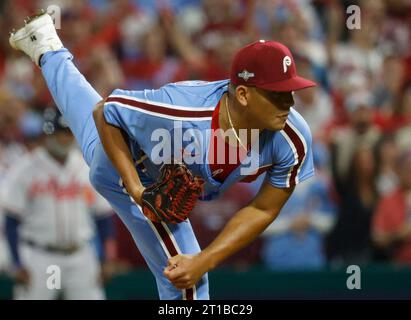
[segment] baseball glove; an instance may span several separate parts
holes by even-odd
[[[194,177],[188,168],[183,164],[165,164],[161,169],[161,174],[157,182],[145,189],[142,195],[142,204],[143,214],[152,221],[157,222],[162,222],[177,224],[187,219],[203,189],[204,180],[198,177]]]

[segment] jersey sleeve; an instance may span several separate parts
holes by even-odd
[[[118,89],[114,90],[110,96],[106,100],[104,107],[104,116],[106,121],[112,125],[122,129],[133,139],[138,142],[145,137],[148,129],[147,121],[150,120],[149,127],[153,128],[153,127],[157,126],[161,129],[161,118],[153,117],[157,112],[159,110],[165,110],[166,112],[171,103],[171,99],[163,88],[156,90],[131,91]]]
[[[0,188],[0,206],[4,208],[7,212],[12,214],[16,216],[16,218],[22,218],[26,210],[28,203],[28,195],[29,175],[24,171],[20,165],[16,167],[11,169],[4,179],[2,181]]]
[[[312,150],[312,138],[308,126],[295,127],[292,123],[287,122],[286,127],[276,135],[273,151],[274,164],[267,173],[268,180],[271,185],[278,188],[285,188],[292,187],[314,175],[314,170]]]

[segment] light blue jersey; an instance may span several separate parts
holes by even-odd
[[[104,107],[104,114],[106,121],[123,129],[128,134],[130,146],[140,178],[144,185],[150,184],[157,178],[161,164],[161,150],[171,146],[171,157],[176,158],[181,157],[189,144],[195,144],[197,154],[192,156],[203,160],[187,164],[194,174],[203,177],[206,182],[203,199],[210,199],[217,196],[234,183],[259,174],[267,170],[269,183],[276,187],[283,188],[293,186],[313,175],[310,131],[304,119],[292,108],[285,129],[278,132],[263,131],[260,136],[258,148],[252,148],[248,157],[257,165],[252,171],[246,163],[242,164],[222,183],[213,180],[207,159],[209,144],[209,136],[207,132],[211,127],[212,114],[221,97],[227,90],[228,80],[213,82],[193,81],[169,84],[157,90],[134,91],[116,90],[109,96]],[[163,274],[168,258],[177,254],[197,254],[200,248],[189,221],[178,224],[153,223],[144,216],[140,209],[127,193],[118,174],[105,153],[99,138],[92,115],[93,108],[102,98],[91,86],[72,63],[72,56],[66,48],[58,51],[46,53],[42,58],[42,72],[51,93],[58,107],[67,121],[81,148],[85,159],[90,168],[90,180],[97,191],[105,197],[125,224],[155,277],[161,299],[209,299],[207,274],[192,288],[185,290],[176,289]],[[177,148],[175,139],[177,131],[193,133],[191,141],[183,141]],[[159,128],[161,134],[168,133],[168,138],[152,135]]]
[[[311,148],[311,133],[305,121],[295,109],[291,108],[285,129],[277,132],[265,130],[260,134],[258,152],[249,152],[250,160],[244,162],[222,183],[213,179],[208,162],[208,153],[211,135],[210,130],[211,126],[212,114],[222,96],[227,90],[228,80],[214,82],[190,81],[168,84],[157,90],[129,91],[116,89],[108,98],[104,108],[104,114],[107,122],[126,131],[131,141],[132,151],[136,160],[143,159],[147,177],[156,178],[163,159],[159,159],[158,149],[169,147],[173,158],[181,157],[181,149],[185,150],[189,145],[196,144],[199,160],[192,164],[185,162],[193,173],[203,177],[206,181],[204,198],[209,199],[216,196],[238,181],[251,178],[245,176],[248,171],[257,171],[250,176],[257,176],[266,170],[269,183],[275,187],[283,188],[293,186],[313,175],[314,171]],[[162,136],[166,140],[161,142],[155,130],[160,128],[171,134]],[[188,141],[183,141],[184,134],[192,139]],[[177,140],[174,134],[181,127]],[[177,148],[173,148],[178,140],[181,145]],[[254,163],[258,165],[251,170]],[[189,156],[182,159],[189,160]]]

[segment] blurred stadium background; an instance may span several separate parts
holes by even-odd
[[[285,43],[293,51],[299,73],[318,82],[319,87],[295,93],[296,108],[309,123],[313,134],[316,176],[298,187],[276,222],[254,243],[227,261],[218,270],[211,272],[211,297],[216,298],[358,298],[411,298],[411,2],[407,0],[368,0],[360,1],[338,0],[123,0],[55,0],[51,1],[1,0],[0,5],[0,150],[0,182],[16,161],[39,143],[35,117],[54,104],[38,71],[28,58],[10,48],[8,42],[8,31],[19,26],[25,18],[39,8],[46,8],[52,4],[61,7],[61,28],[59,32],[64,44],[74,53],[78,67],[103,97],[116,88],[142,89],[159,87],[165,83],[189,79],[214,80],[228,78],[230,62],[235,51],[244,44],[259,39],[272,39]],[[113,276],[105,283],[108,299],[157,299],[154,280],[121,221],[115,217],[116,237],[116,262],[113,266]],[[202,247],[210,242],[234,212],[252,198],[261,183],[260,179],[252,184],[238,184],[219,201],[200,203],[191,219]],[[11,299],[12,273],[7,244],[0,227],[0,299]],[[362,290],[348,290],[346,267],[353,264],[362,267]],[[346,8],[352,4],[358,5],[361,10],[361,29],[348,30]]]

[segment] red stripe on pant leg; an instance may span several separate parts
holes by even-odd
[[[305,155],[304,145],[297,133],[287,124],[286,124],[284,128],[284,131],[288,136],[294,145],[297,152],[297,157],[298,161],[296,165],[295,164],[293,168],[290,177],[290,187],[292,187],[296,185],[296,179],[298,170],[301,165]]]
[[[177,248],[174,245],[167,231],[161,223],[152,222],[164,243],[166,247],[169,252],[170,256],[174,256],[178,254]],[[194,289],[190,288],[185,290],[186,292],[186,299],[189,300],[193,300],[193,290]]]
[[[172,257],[178,254],[178,252],[173,243],[169,235],[161,223],[159,223],[153,222],[153,224],[165,244],[167,249]]]
[[[191,300],[195,299],[193,297],[193,289],[191,288],[187,289],[186,290],[186,298],[187,300]]]

